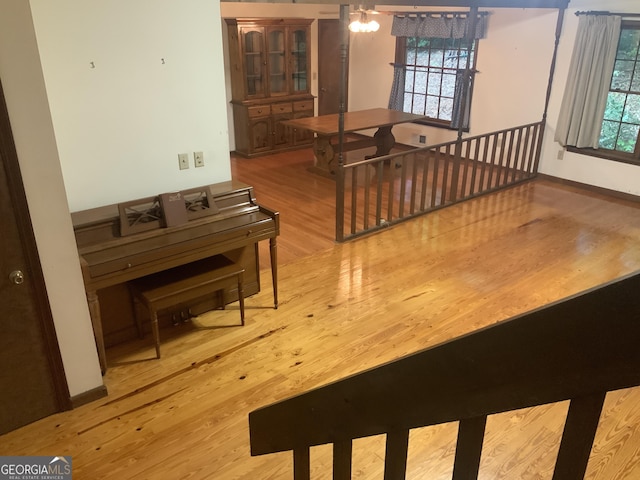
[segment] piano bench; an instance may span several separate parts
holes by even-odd
[[[173,307],[213,294],[222,294],[222,309],[225,305],[224,292],[225,288],[237,286],[240,309],[241,325],[244,325],[244,293],[243,286],[244,268],[222,255],[216,255],[205,259],[176,267],[130,281],[129,284],[133,301],[142,303],[149,312],[156,351],[156,357],[160,359],[160,345],[158,319],[158,312]],[[139,329],[141,333],[140,321],[134,304],[134,310]]]

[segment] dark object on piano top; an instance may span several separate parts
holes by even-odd
[[[160,228],[176,226],[183,224],[190,220],[219,213],[219,209],[215,202],[209,185],[170,193],[164,193],[154,197],[149,197],[125,202],[118,204],[120,223],[120,235],[124,236]]]

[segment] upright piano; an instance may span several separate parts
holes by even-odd
[[[241,252],[240,258],[246,271],[245,295],[251,295],[260,290],[259,277],[258,242],[269,238],[271,268],[274,296],[274,305],[277,309],[277,245],[276,238],[279,234],[279,214],[256,203],[252,187],[235,181],[230,181],[207,186],[216,207],[216,213],[189,220],[179,225],[163,228],[158,228],[122,236],[121,231],[119,205],[112,205],[73,213],[72,218],[88,302],[101,368],[106,373],[107,365],[99,296],[100,290],[144,276],[215,255],[231,252]]]

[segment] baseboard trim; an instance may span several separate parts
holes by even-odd
[[[578,188],[590,191],[596,193],[628,201],[636,202],[636,203],[640,202],[640,196],[596,186],[591,185],[575,181],[552,176],[550,175],[538,173],[537,178]]]
[[[77,408],[83,405],[87,404],[104,397],[108,395],[107,387],[103,385],[93,389],[82,393],[71,398],[72,408]]]

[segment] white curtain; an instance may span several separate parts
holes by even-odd
[[[621,17],[612,15],[588,15],[584,14],[579,17],[578,28],[563,100],[561,106],[555,138],[563,146],[569,145],[581,148],[598,148],[601,127],[614,66],[621,25]]]

